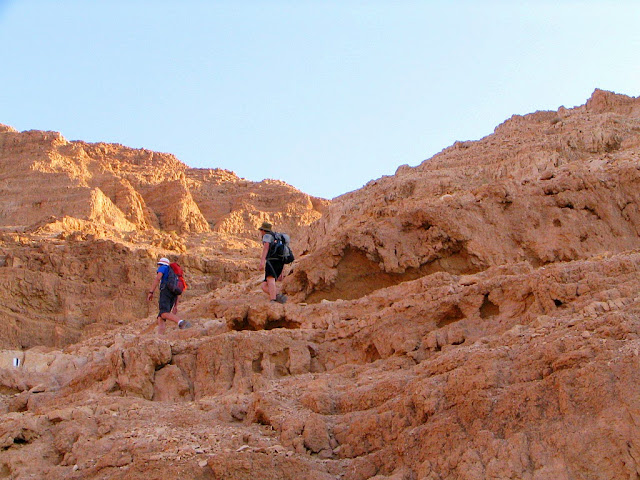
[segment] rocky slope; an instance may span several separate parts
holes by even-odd
[[[244,236],[254,234],[255,224],[265,219],[273,220],[277,225],[295,233],[299,227],[317,219],[328,202],[302,193],[280,181],[268,180],[258,183],[245,181],[226,169],[190,169],[172,155],[154,152],[144,149],[133,149],[115,144],[92,144],[76,141],[68,142],[60,133],[36,131],[18,132],[8,126],[0,126],[0,226],[16,230],[69,217],[98,223],[122,232],[143,231],[153,228],[180,233],[218,232],[238,234]]]
[[[321,218],[296,233],[298,257],[283,283],[293,300],[284,305],[267,303],[257,286],[259,272],[239,263],[237,278],[186,298],[182,312],[195,326],[159,337],[153,333],[153,313],[132,318],[111,332],[95,327],[80,340],[61,341],[66,347],[8,348],[0,353],[0,478],[131,479],[190,478],[198,479],[423,480],[519,479],[552,480],[635,478],[640,476],[640,359],[640,246],[638,242],[638,178],[640,167],[640,99],[597,90],[584,106],[511,118],[481,141],[458,143],[415,168],[401,167],[395,176],[375,180],[362,189],[335,199]],[[65,219],[64,235],[44,234],[62,227],[49,221],[34,231],[7,231],[2,238],[24,265],[36,264],[55,252],[67,252],[59,258],[103,258]],[[208,234],[237,239],[237,254],[256,248],[248,237],[229,236],[264,215],[274,192],[240,213],[234,228],[217,231],[168,236],[149,223],[158,240],[178,242],[195,264],[206,261]],[[104,256],[138,254],[132,269],[153,269],[153,254],[139,247],[140,231],[118,238],[116,224],[87,218],[75,221],[89,223],[108,248]],[[205,219],[228,208],[206,198],[216,190],[203,172],[186,172],[184,183]],[[84,298],[65,305],[90,324],[92,315],[112,315]],[[34,306],[33,324],[40,324],[67,296],[60,295]],[[36,267],[25,267],[25,284],[37,281]],[[100,268],[86,269],[86,282],[101,275]],[[51,272],[45,292],[60,278]],[[114,293],[97,289],[93,300]],[[311,198],[306,208],[317,210]]]
[[[25,348],[37,345],[64,346],[98,330],[146,316],[150,310],[141,293],[149,286],[153,270],[150,259],[167,254],[190,270],[190,287],[185,297],[197,296],[227,282],[233,282],[253,276],[257,263],[255,250],[260,248],[256,228],[264,219],[296,236],[299,229],[319,218],[328,201],[311,197],[282,182],[269,180],[258,183],[247,181],[226,170],[190,169],[171,155],[117,145],[69,142],[56,132],[18,132],[9,127],[0,126],[0,268],[3,273],[0,283],[9,296],[0,308],[6,320],[0,327],[0,346]]]
[[[596,90],[585,106],[513,117],[497,127],[494,134],[476,142],[459,142],[415,168],[400,167],[395,176],[378,179],[362,189],[339,198],[325,216],[313,225],[301,249],[311,253],[297,265],[294,278],[289,279],[288,290],[298,298],[310,301],[357,298],[378,288],[441,271],[457,274],[481,272],[492,266],[524,261],[536,267],[558,262],[575,260],[606,252],[618,252],[639,247],[640,215],[640,170],[638,166],[638,152],[640,144],[640,105],[636,99]]]

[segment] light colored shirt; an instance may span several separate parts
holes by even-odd
[[[264,243],[268,243],[271,244],[275,239],[275,237],[270,233],[265,233],[262,238],[263,245]]]

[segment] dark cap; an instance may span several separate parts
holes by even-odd
[[[267,232],[271,232],[272,228],[272,224],[271,224],[267,222],[263,222],[259,229]]]

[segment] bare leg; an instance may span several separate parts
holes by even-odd
[[[276,281],[274,277],[267,277],[266,281],[262,283],[261,287],[263,291],[264,292],[269,296],[270,300],[275,300],[276,298]]]
[[[166,330],[166,324],[165,320],[171,320],[177,324],[181,321],[174,313],[166,312],[158,316],[157,320],[158,326],[157,333],[160,335],[164,335]]]
[[[159,315],[157,318],[157,325],[158,323],[157,331],[158,335],[164,335],[166,330],[166,327],[165,322]]]
[[[180,322],[180,320],[178,316],[174,314],[169,312],[166,312],[161,314],[161,317],[166,320],[170,320],[176,323],[176,324]]]

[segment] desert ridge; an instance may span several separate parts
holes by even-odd
[[[227,170],[192,170],[172,156],[115,145],[69,142],[54,132],[17,132],[9,127],[0,128],[0,268],[4,297],[0,362],[0,478],[142,479],[165,478],[407,480],[633,478],[640,469],[639,395],[640,307],[639,181],[640,177],[640,99],[597,89],[583,106],[512,116],[482,140],[458,142],[416,167],[400,166],[397,172],[330,201],[310,197],[279,181],[246,182]],[[143,297],[160,254],[179,260],[192,282],[180,310],[194,328],[155,334],[155,309]],[[268,303],[260,289],[258,225],[265,220],[291,233],[296,259],[281,283],[290,300],[284,304]]]
[[[223,169],[191,169],[171,155],[114,144],[93,144],[66,140],[59,132],[19,131],[3,125],[0,131],[0,231],[5,283],[9,294],[6,304],[8,321],[1,327],[4,347],[26,348],[41,345],[61,347],[103,327],[108,328],[147,316],[149,306],[139,300],[155,257],[163,253],[172,254],[189,268],[192,282],[188,296],[202,293],[225,283],[252,276],[251,251],[259,246],[255,226],[266,219],[297,236],[298,229],[318,219],[329,201],[311,197],[280,181],[249,182]]]

